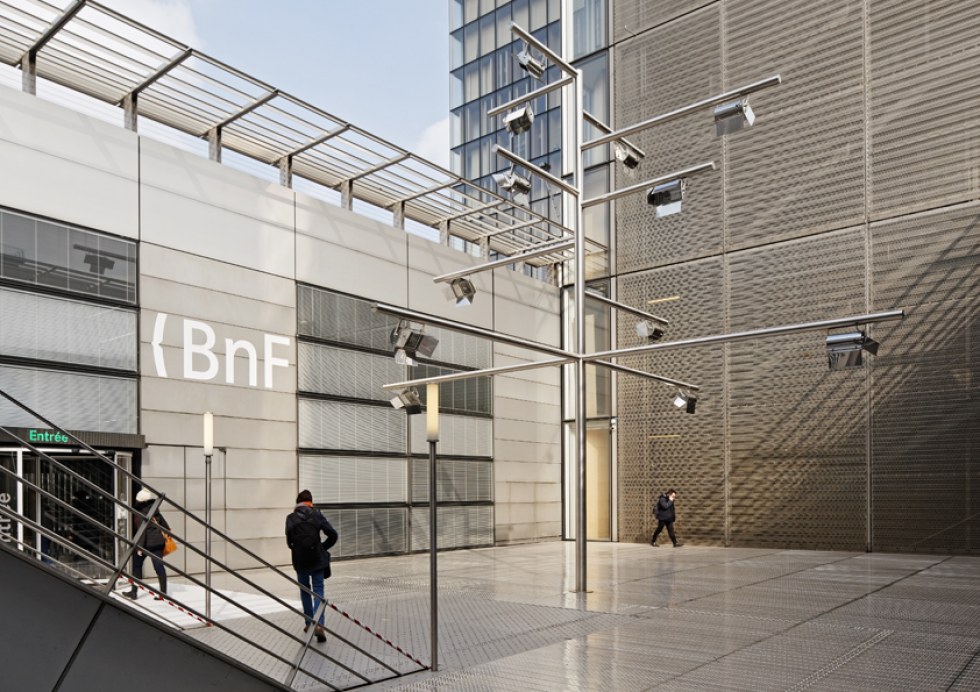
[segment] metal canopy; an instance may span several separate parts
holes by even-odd
[[[450,233],[504,255],[520,253],[573,235],[568,228],[460,177],[389,142],[91,0],[54,3],[39,0],[0,0],[0,62],[26,69],[32,64],[37,76],[113,105],[128,106],[137,117],[145,117],[201,139],[217,134],[220,146],[275,167],[286,161],[292,174],[335,190],[349,185],[351,197]],[[538,266],[568,260],[564,251],[531,260]]]

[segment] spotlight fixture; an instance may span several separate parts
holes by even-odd
[[[527,204],[531,189],[531,181],[517,174],[512,169],[506,172],[493,174],[494,182],[503,190],[511,193],[514,197],[514,201],[519,204]]]
[[[648,320],[642,320],[636,323],[636,333],[638,337],[646,339],[650,341],[656,341],[660,339],[664,336],[665,332],[658,323]]]
[[[839,370],[863,366],[863,359],[862,350],[874,355],[878,353],[879,343],[866,336],[864,332],[859,331],[849,333],[828,335],[826,341],[829,370]]]
[[[395,361],[400,364],[407,365],[417,365],[417,358],[419,355],[430,358],[439,342],[435,337],[424,334],[424,325],[406,320],[401,320],[396,328],[391,332],[390,341],[394,350]]]
[[[740,130],[746,125],[751,127],[755,120],[755,115],[746,97],[738,100],[722,104],[716,107],[714,111],[714,117],[716,128],[716,135],[720,136]]]
[[[504,117],[503,123],[510,132],[514,135],[518,135],[529,130],[531,128],[534,118],[534,114],[529,105],[526,105],[511,112]]]
[[[683,192],[686,185],[685,179],[680,178],[655,186],[647,192],[647,200],[648,204],[655,207],[655,215],[657,219],[680,212],[682,204]]]
[[[540,80],[546,68],[544,62],[531,55],[529,46],[526,42],[521,52],[516,55],[517,59],[520,66],[523,70],[532,76]]]
[[[674,405],[679,408],[686,407],[686,413],[690,414],[694,414],[698,397],[686,393],[681,390],[678,390],[673,399]]]
[[[638,167],[642,157],[638,151],[623,142],[615,142],[615,158],[619,161],[628,169],[632,170]]]
[[[391,405],[396,409],[400,409],[404,408],[407,415],[413,415],[421,413],[422,409],[422,403],[418,391],[413,388],[398,391],[395,397],[390,400]]]
[[[452,293],[455,300],[456,306],[466,306],[471,305],[476,294],[476,290],[472,282],[468,279],[464,277],[460,277],[452,280],[451,284]]]

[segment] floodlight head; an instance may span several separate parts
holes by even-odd
[[[722,104],[716,107],[714,111],[714,116],[716,128],[716,134],[720,136],[740,130],[746,125],[751,127],[756,117],[746,97],[738,100]]]
[[[880,344],[864,334],[864,332],[859,331],[849,333],[828,335],[826,341],[829,370],[839,370],[863,366],[863,351],[876,355]]]
[[[417,356],[430,357],[439,343],[437,338],[424,334],[424,324],[402,319],[391,333],[390,338],[396,362],[405,365],[417,365]]]
[[[457,306],[466,306],[471,305],[476,294],[476,290],[472,282],[468,279],[464,277],[460,277],[452,280],[451,285],[452,292]]]
[[[511,112],[504,117],[503,123],[510,132],[514,135],[518,135],[529,130],[531,128],[534,118],[534,114],[530,106],[526,105]]]
[[[686,186],[685,179],[679,178],[661,184],[654,187],[647,192],[647,203],[655,207],[655,215],[657,219],[680,212],[683,198],[683,192]]]
[[[653,321],[647,320],[641,320],[636,325],[636,333],[638,337],[646,339],[650,341],[656,341],[662,338],[665,333],[661,325]]]
[[[418,391],[413,388],[407,389],[399,390],[396,394],[390,401],[391,405],[396,409],[400,409],[404,408],[408,415],[420,414],[422,410],[422,403]]]
[[[685,407],[686,413],[694,415],[698,398],[679,389],[674,396],[673,401],[674,405],[679,408]]]
[[[531,181],[521,176],[511,170],[506,172],[493,174],[494,182],[503,190],[511,193],[514,197],[514,201],[520,204],[525,204],[529,199],[531,188]]]
[[[642,155],[637,150],[623,142],[615,142],[615,158],[619,161],[628,169],[632,170],[638,167]]]
[[[543,61],[539,60],[530,54],[530,46],[525,43],[524,47],[520,53],[518,53],[516,57],[521,68],[530,75],[540,80],[545,70],[546,66]]]

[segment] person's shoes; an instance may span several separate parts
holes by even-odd
[[[322,643],[326,641],[325,629],[321,625],[317,625],[314,631],[317,642]]]
[[[658,547],[656,543],[652,541],[650,543],[651,547]]]
[[[308,632],[310,627],[310,623],[306,623],[304,626],[303,631],[304,634]]]
[[[154,596],[154,600],[156,600],[161,601],[165,599],[165,594],[162,594],[158,593]]]
[[[676,543],[672,546],[675,548],[683,547],[684,544],[680,543]]]
[[[135,589],[123,592],[122,595],[124,597],[132,600],[136,600],[138,595],[136,590]]]

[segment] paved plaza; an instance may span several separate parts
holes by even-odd
[[[857,553],[686,546],[679,549],[632,544],[590,543],[588,594],[573,594],[575,545],[567,542],[544,543],[442,553],[439,557],[440,671],[423,672],[369,686],[368,690],[512,690],[516,691],[775,690],[980,690],[980,557]],[[428,554],[335,563],[334,577],[327,582],[330,601],[424,662],[430,661]],[[342,649],[328,641],[328,652]]]

